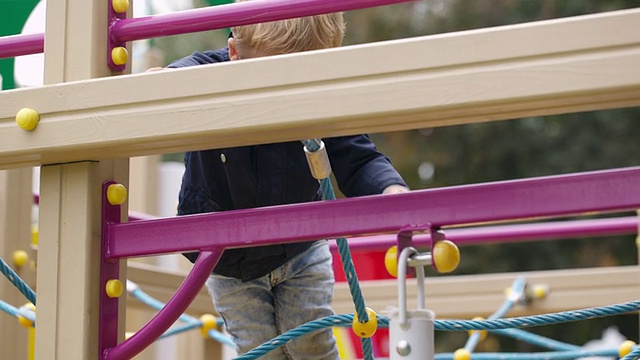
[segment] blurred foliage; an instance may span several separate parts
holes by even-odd
[[[388,155],[413,189],[447,186],[640,165],[640,107],[530,118],[371,135],[379,148]],[[348,28],[345,45],[475,29],[639,7],[639,0],[429,0],[355,11],[346,14]],[[514,271],[527,271],[636,264],[638,255],[633,236],[616,236],[604,238],[472,246],[462,248],[462,264],[454,275]],[[620,316],[605,319],[540,329],[536,332],[564,341],[580,344],[600,336],[606,326],[615,325],[629,338],[638,339],[638,316]],[[158,40],[156,45],[162,48],[168,61],[190,54],[193,50],[214,48],[226,45],[226,33],[219,31]],[[452,351],[464,344],[466,334],[439,334],[439,351]],[[511,340],[501,340],[498,344],[494,339],[488,349],[532,351],[530,346]],[[390,61],[403,54],[389,54]],[[620,31],[638,31],[638,29],[620,29]]]

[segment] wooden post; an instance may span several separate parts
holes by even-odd
[[[98,349],[99,280],[102,183],[107,180],[113,180],[128,186],[128,158],[118,160],[88,161],[43,166],[41,174],[40,237],[39,245],[40,253],[38,271],[38,325],[36,331],[36,359],[77,360],[99,358]],[[60,0],[47,2],[45,61],[45,85],[108,76],[112,75],[106,61],[107,46],[108,2],[103,0]],[[124,311],[120,311],[120,339],[124,333]],[[48,99],[35,99],[32,108],[37,110],[39,102]],[[121,271],[122,278],[126,278],[126,271]],[[47,121],[46,116],[41,119],[41,124]],[[124,214],[128,207],[122,206]]]
[[[30,230],[33,199],[31,181],[31,168],[0,171],[0,224],[0,256],[30,287],[34,288],[35,282],[35,269],[30,262],[20,267],[16,266],[13,257],[14,251],[25,251],[32,262],[35,258],[35,253],[31,248],[31,234]],[[27,359],[28,347],[28,330],[19,324],[17,320],[5,314],[0,314],[0,348],[4,359]],[[25,305],[28,301],[10,282],[0,279],[0,299],[16,307]]]

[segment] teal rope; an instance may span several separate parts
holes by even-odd
[[[513,328],[525,328],[545,325],[549,325],[603,317],[633,312],[640,310],[640,300],[635,301],[594,308],[530,316],[509,318],[490,320],[435,320],[435,330],[452,331],[485,330],[491,330]]]
[[[503,303],[499,309],[488,317],[489,321],[490,320],[501,318],[505,316],[513,307],[517,303],[518,299],[523,298],[526,284],[526,280],[523,278],[517,278],[512,285],[511,292],[507,298]],[[476,347],[480,340],[481,334],[475,331],[468,339],[465,345],[464,349],[470,352],[470,353],[474,351]]]
[[[26,297],[28,301],[35,305],[36,305],[36,293],[15,273],[6,263],[1,257],[0,260],[0,270],[11,283]]]
[[[621,359],[622,360],[634,360],[640,357],[640,347],[636,346],[637,347],[634,347],[632,351]],[[617,353],[616,354],[617,356]]]
[[[149,295],[139,288],[138,285],[131,281],[127,281],[127,288],[129,293],[147,306],[159,311],[165,306],[165,304]],[[201,328],[203,324],[201,320],[186,314],[182,314],[179,318],[179,320],[187,324],[185,325],[173,328],[168,330],[160,336],[161,339],[194,329]],[[235,349],[237,345],[230,338],[214,328],[208,331],[208,336],[212,339]],[[223,323],[221,319],[217,317],[217,325],[221,326]]]
[[[617,357],[618,353],[618,349],[602,349],[598,350],[582,350],[550,352],[528,353],[474,353],[471,358],[474,360],[502,360],[507,359],[512,360],[571,360],[584,357],[592,357],[596,356],[609,357]],[[435,355],[435,360],[453,360],[454,358],[453,354],[449,353]]]
[[[490,330],[491,333],[513,338],[519,340],[535,345],[552,350],[565,351],[576,351],[582,348],[579,346],[562,342],[522,330],[518,329],[503,329],[501,330]]]
[[[629,302],[596,308],[592,308],[524,317],[496,319],[492,320],[434,320],[434,330],[446,331],[493,330],[506,329],[516,327],[529,327],[549,325],[609,316],[638,311],[640,307],[640,301]],[[350,327],[354,318],[353,314],[331,316],[309,322],[282,334],[235,359],[236,360],[247,360],[256,359],[291,340],[311,332],[333,326]],[[554,360],[563,359],[572,359],[580,356],[575,355],[579,350],[572,350],[567,352],[547,352],[542,354],[551,355],[550,359]],[[385,316],[378,316],[378,328],[388,327],[390,319]],[[546,357],[531,357],[531,360],[540,360]],[[511,359],[511,356],[503,357],[498,356],[493,358]],[[473,359],[481,359],[477,353],[473,355]],[[513,357],[521,360],[530,358]],[[522,357],[528,354],[515,354]],[[563,357],[565,353],[574,353]],[[626,358],[622,360],[630,360],[634,358]],[[640,356],[639,350],[635,356]],[[636,353],[632,352],[628,356]]]
[[[1,310],[10,315],[16,318],[18,317],[19,313],[17,308],[1,300],[0,301],[0,310]]]
[[[342,264],[352,297],[359,322],[364,323],[368,322],[369,318],[357,275],[347,240],[344,238],[338,238],[336,241]],[[333,187],[329,178],[320,179],[320,186],[323,198],[326,200],[334,200],[336,199]],[[369,360],[373,359],[372,343],[370,338],[361,338],[364,359]],[[320,139],[309,139],[301,141],[308,151],[313,152],[320,150]]]

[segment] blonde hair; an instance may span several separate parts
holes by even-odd
[[[240,26],[232,28],[233,37],[235,38],[237,50],[240,56],[247,58],[260,56],[284,54],[336,47],[340,46],[344,36],[345,26],[342,12],[329,14],[289,19],[272,22]],[[236,0],[237,3],[251,0]]]

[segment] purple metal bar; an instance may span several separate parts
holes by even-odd
[[[0,59],[5,58],[10,58],[18,56],[40,53],[44,52],[44,33],[38,34],[16,35],[0,37]]]
[[[269,1],[254,1],[215,6],[166,14],[120,20],[115,22],[110,29],[112,38],[115,43],[188,33],[212,30],[244,25],[308,16],[366,8],[412,1],[415,0],[341,0],[337,1],[317,0],[271,0]]]
[[[555,240],[572,238],[626,235],[638,234],[639,219],[636,215],[627,217],[580,220],[574,220],[525,224],[445,229],[446,238],[459,245],[474,245],[488,243],[538,241]],[[390,246],[397,245],[396,235],[390,234],[350,238],[349,240],[351,251],[386,251]],[[429,233],[413,236],[413,246],[431,246],[431,239]],[[337,249],[336,243],[331,243],[331,249]]]
[[[107,188],[116,182],[112,181],[106,181],[102,187],[102,245],[100,276],[100,300],[99,323],[99,351],[101,352],[117,344],[118,326],[119,298],[110,298],[106,293],[106,284],[111,279],[119,279],[119,273],[120,263],[119,259],[107,259],[106,254],[108,240],[109,224],[119,224],[121,220],[121,205],[111,205],[107,198]]]
[[[392,232],[409,227],[467,225],[485,222],[583,214],[589,212],[606,212],[640,209],[640,192],[634,191],[640,183],[640,167],[628,168],[555,176],[416,191],[403,194],[375,196],[206,214],[142,221],[113,225],[110,231],[108,256],[117,258],[187,251],[252,246],[344,236]]]
[[[107,360],[123,360],[130,359],[150,345],[153,342],[173,324],[183,314],[194,299],[208,278],[210,274],[221,255],[223,251],[214,251],[210,252],[201,252],[190,273],[172,297],[166,304],[151,320],[132,336],[123,342],[114,347],[104,350],[102,359]]]

